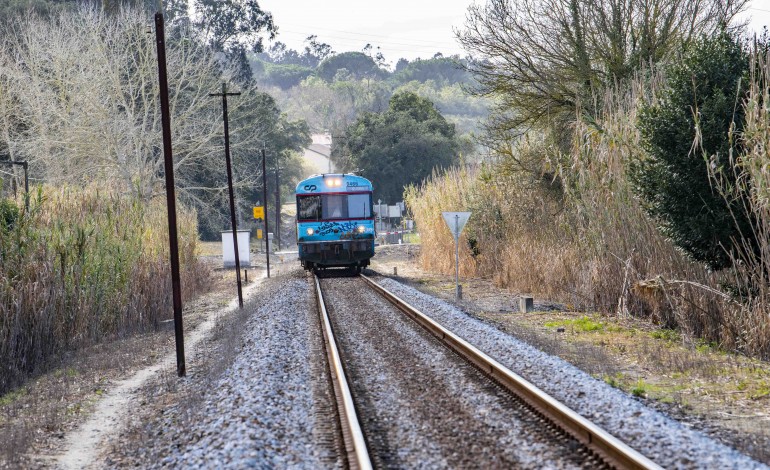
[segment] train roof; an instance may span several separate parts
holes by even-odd
[[[335,193],[360,192],[373,190],[372,183],[366,178],[352,174],[327,173],[314,175],[299,182],[296,188],[296,194]]]

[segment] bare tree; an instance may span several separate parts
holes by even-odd
[[[74,13],[64,13],[52,20],[31,17],[15,25],[13,34],[8,34],[0,58],[0,135],[16,157],[29,159],[35,177],[54,183],[76,183],[98,180],[116,183],[148,200],[162,190],[163,165],[161,148],[160,107],[157,101],[157,61],[150,19],[140,12],[124,10],[109,16],[93,8],[83,8]],[[223,164],[221,103],[209,94],[220,89],[222,81],[230,81],[231,72],[221,70],[221,63],[192,30],[167,43],[175,165],[181,196],[198,205],[208,200],[204,193],[223,194],[226,181]],[[257,180],[257,164],[244,158],[262,145],[265,135],[275,123],[279,113],[268,97],[251,87],[246,87],[239,98],[231,101],[231,147],[236,160],[251,168],[237,171],[239,187],[253,187]]]
[[[499,105],[491,124],[497,131],[519,133],[531,125],[543,125],[572,117],[578,104],[591,113],[592,96],[614,84],[626,80],[640,67],[672,58],[679,44],[686,43],[698,35],[709,33],[729,24],[747,5],[748,0],[488,0],[486,4],[469,6],[465,29],[455,33],[463,46],[475,60],[468,65],[479,81],[478,93],[495,95]]]

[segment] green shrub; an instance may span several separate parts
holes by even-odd
[[[720,185],[710,177],[710,168],[723,179],[722,184],[735,186],[734,158],[739,150],[729,136],[731,124],[735,123],[738,133],[744,121],[740,101],[745,93],[748,76],[749,57],[742,44],[724,31],[716,35],[693,42],[686,50],[682,58],[672,63],[667,70],[668,86],[657,103],[642,109],[638,121],[643,147],[648,155],[632,165],[631,178],[647,212],[659,222],[662,232],[694,259],[716,270],[729,267],[736,249],[735,240],[743,240],[753,246],[751,222],[744,209],[747,201],[741,197],[727,202],[718,189]]]
[[[19,208],[16,203],[8,199],[0,199],[0,231],[6,232],[15,226],[20,214]]]

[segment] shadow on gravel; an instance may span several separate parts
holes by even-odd
[[[331,268],[327,269],[315,270],[314,272],[320,279],[331,278],[344,278],[357,277],[358,275],[354,269],[344,268]]]

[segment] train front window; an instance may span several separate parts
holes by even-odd
[[[347,199],[347,195],[325,195],[322,206],[323,219],[339,219],[348,218],[348,213],[346,205]]]
[[[298,209],[298,219],[305,220],[319,220],[321,217],[321,195],[312,195],[310,196],[301,196],[297,197]]]
[[[352,194],[348,195],[348,210],[349,218],[358,219],[371,217],[370,196],[367,192],[367,194]]]
[[[297,200],[297,219],[306,221],[317,220],[356,219],[366,219],[372,217],[371,197],[371,193],[363,194],[332,194],[298,195]]]

